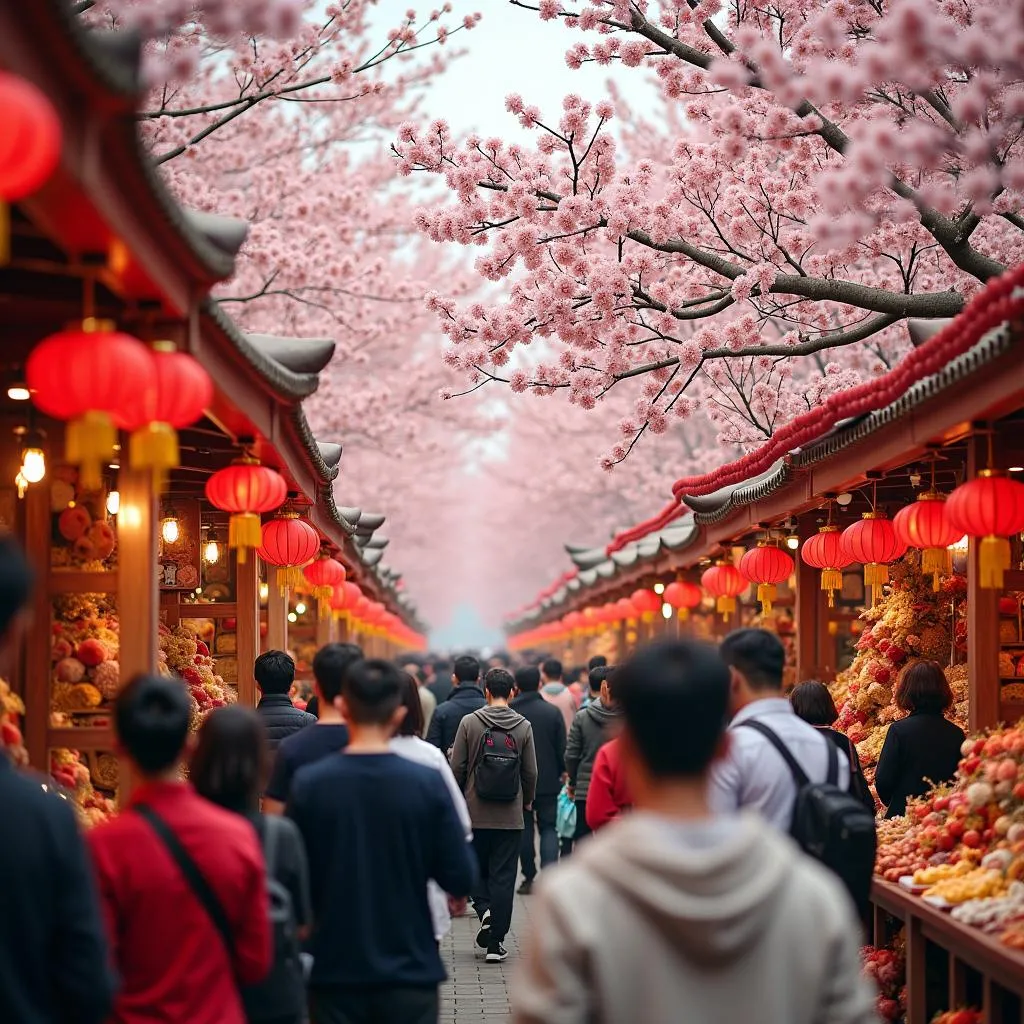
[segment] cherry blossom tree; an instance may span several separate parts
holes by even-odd
[[[580,33],[565,57],[570,66],[622,64],[656,74],[664,107],[639,119],[607,99],[566,96],[559,111],[546,111],[515,93],[507,97],[507,111],[539,136],[534,147],[504,143],[498,136],[454,140],[446,123],[402,125],[394,149],[406,171],[437,175],[449,189],[452,201],[420,213],[420,228],[434,241],[480,246],[476,272],[503,287],[502,300],[486,304],[433,295],[429,302],[450,342],[448,361],[469,377],[470,387],[503,382],[514,392],[560,392],[581,409],[595,409],[613,389],[628,390],[636,412],[621,423],[627,436],[604,460],[607,468],[622,460],[642,435],[667,432],[673,419],[705,414],[728,443],[751,444],[832,392],[892,365],[909,347],[905,319],[952,317],[981,283],[1024,257],[1024,151],[1024,11],[1002,0],[780,0],[767,6],[717,0],[509,0],[516,6]],[[609,128],[617,114],[628,119],[618,139]]]

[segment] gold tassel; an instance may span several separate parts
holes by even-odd
[[[922,553],[922,574],[931,575],[933,580],[933,591],[937,593],[940,589],[940,576],[950,574],[951,556],[946,548],[925,548]]]
[[[157,492],[162,492],[165,487],[167,471],[180,465],[180,456],[177,433],[168,423],[152,422],[131,434],[129,441],[129,456],[130,464],[133,469],[153,469]]]
[[[981,588],[1002,590],[1004,583],[1003,573],[1010,567],[1010,544],[1008,539],[1004,537],[988,536],[982,539],[980,548],[979,565],[979,584]]]
[[[678,609],[677,615],[679,620],[684,622],[688,620],[690,615],[690,611],[687,607],[683,607]]]
[[[874,563],[867,563],[864,568],[864,574],[865,584],[870,587],[875,588],[880,587],[889,582],[888,566],[886,564]]]
[[[719,596],[716,605],[719,613],[725,618],[734,613],[736,609],[736,599],[731,596]]]
[[[653,622],[655,618],[655,613],[651,612],[643,612],[641,617],[643,622],[649,624]]]
[[[82,417],[69,421],[66,431],[65,447],[67,462],[79,467],[81,488],[85,491],[98,491],[102,488],[101,464],[106,464],[113,458],[117,437],[111,418],[107,413],[99,411],[88,411]]]
[[[843,585],[843,578],[842,574],[839,570],[828,568],[821,571],[821,589],[825,590],[834,591],[841,590]]]
[[[277,570],[278,583],[281,596],[286,596],[290,590],[301,585],[305,578],[300,567],[296,566],[279,566]]]
[[[772,605],[777,593],[777,587],[773,584],[762,584],[758,584],[757,593],[757,600],[762,604],[762,611],[764,615],[770,615],[772,611]]]
[[[246,563],[248,549],[258,549],[262,543],[262,529],[260,517],[257,513],[240,513],[231,515],[229,519],[229,535],[228,540],[229,548],[237,549],[237,561],[240,565]]]

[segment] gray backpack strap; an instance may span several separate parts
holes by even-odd
[[[275,815],[266,815],[264,819],[265,829],[264,853],[267,877],[273,880],[276,876],[276,868],[281,828],[281,823]]]

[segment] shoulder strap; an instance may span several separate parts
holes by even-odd
[[[838,750],[835,744],[827,737],[822,736],[826,743],[828,756],[828,766],[826,782],[830,785],[836,787],[838,786],[839,765],[838,756]],[[853,773],[851,768],[851,779]]]
[[[162,842],[184,877],[189,887],[204,909],[220,934],[233,967],[235,956],[235,944],[230,924],[220,902],[199,868],[167,823],[149,805],[136,804],[131,808],[147,822]]]
[[[786,763],[798,788],[806,786],[810,783],[807,775],[777,734],[761,721],[750,719],[737,724],[736,728],[747,727],[753,729],[766,738],[777,751]]]

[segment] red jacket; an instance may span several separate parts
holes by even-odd
[[[189,784],[152,782],[135,790],[130,803],[147,803],[168,825],[193,859],[219,900],[235,934],[235,961],[232,965],[221,936],[149,823],[129,810],[88,833],[116,972],[122,980],[110,1024],[141,1024],[159,1019],[167,1024],[246,1024],[236,983],[249,984],[262,980],[271,966],[272,948],[264,864],[258,837],[250,822],[199,797]]]
[[[619,739],[614,739],[600,748],[595,761],[586,801],[586,820],[591,829],[596,831],[616,818],[632,804],[621,760],[621,747]]]

